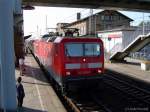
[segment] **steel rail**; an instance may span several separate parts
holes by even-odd
[[[109,84],[109,85],[114,87],[129,95],[130,95],[135,98],[141,101],[146,104],[150,105],[150,92],[143,89],[139,88],[124,81],[119,79],[120,78],[117,78],[113,76],[111,75],[113,74],[108,73],[110,74],[105,75],[104,78],[105,83]]]

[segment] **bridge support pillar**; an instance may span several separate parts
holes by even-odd
[[[14,57],[14,33],[13,26],[14,20],[13,16],[14,6],[15,0],[0,0],[0,109],[4,111],[4,112],[11,111],[11,112],[16,111],[17,106],[16,103],[16,97],[15,74]]]
[[[23,12],[21,6],[22,8],[22,0],[15,0],[14,19],[14,38],[15,46],[14,44],[15,50],[15,58],[16,56],[15,60],[16,58],[15,63],[16,67],[20,66],[19,65],[19,58],[23,58],[25,53],[24,52],[24,45],[23,30]]]

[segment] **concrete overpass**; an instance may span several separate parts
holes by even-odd
[[[121,9],[140,11],[148,11],[149,13],[150,9],[150,0],[23,0],[23,4],[26,5],[30,5],[28,4],[35,6],[44,6],[61,7],[72,7],[89,8],[96,8],[94,9],[99,8],[119,9],[123,10]]]

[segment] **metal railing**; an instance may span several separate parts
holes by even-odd
[[[125,39],[121,45],[116,44],[110,51],[111,55],[116,53],[117,52],[122,51],[124,49],[136,39],[137,39],[139,35],[143,35],[143,29],[142,31],[143,27],[141,26],[139,26],[132,34],[132,36],[130,33],[129,37],[125,38]],[[150,52],[146,52],[145,50],[140,50],[140,51],[132,53],[131,52],[129,56],[136,59],[149,60],[150,60]],[[146,25],[148,26],[145,26],[144,35],[148,35],[146,34],[150,33],[150,25]],[[150,45],[146,46],[144,46],[146,47],[142,49],[150,49]]]
[[[130,37],[125,40],[123,44],[123,49],[127,46],[137,38],[138,38],[139,35],[143,35],[143,28],[144,27],[140,26],[132,33],[134,34],[130,35]],[[144,31],[144,35],[148,35],[146,34],[150,33],[150,25],[145,25]]]
[[[134,58],[135,59],[145,60],[150,61],[150,54],[142,52],[136,52],[134,53],[130,53],[130,57]]]

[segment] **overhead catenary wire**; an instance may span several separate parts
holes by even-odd
[[[71,15],[67,17],[66,17],[58,22],[61,23],[63,22],[64,24],[66,20],[68,22],[72,22],[76,20],[76,14],[78,13],[75,13]],[[89,16],[90,15],[90,11],[89,10],[91,9],[84,9],[78,12],[81,13],[81,17],[82,15],[81,19]],[[93,9],[93,14],[94,14],[102,10],[103,9]],[[73,20],[70,19],[71,17],[72,19]],[[71,21],[69,21],[69,20],[70,20]]]
[[[59,22],[64,21],[68,18],[75,17],[75,15],[78,13],[73,13],[75,14],[71,14],[70,16],[63,18],[65,19],[59,20],[61,21]],[[78,12],[80,13],[85,11],[89,9],[84,9],[80,11]]]

